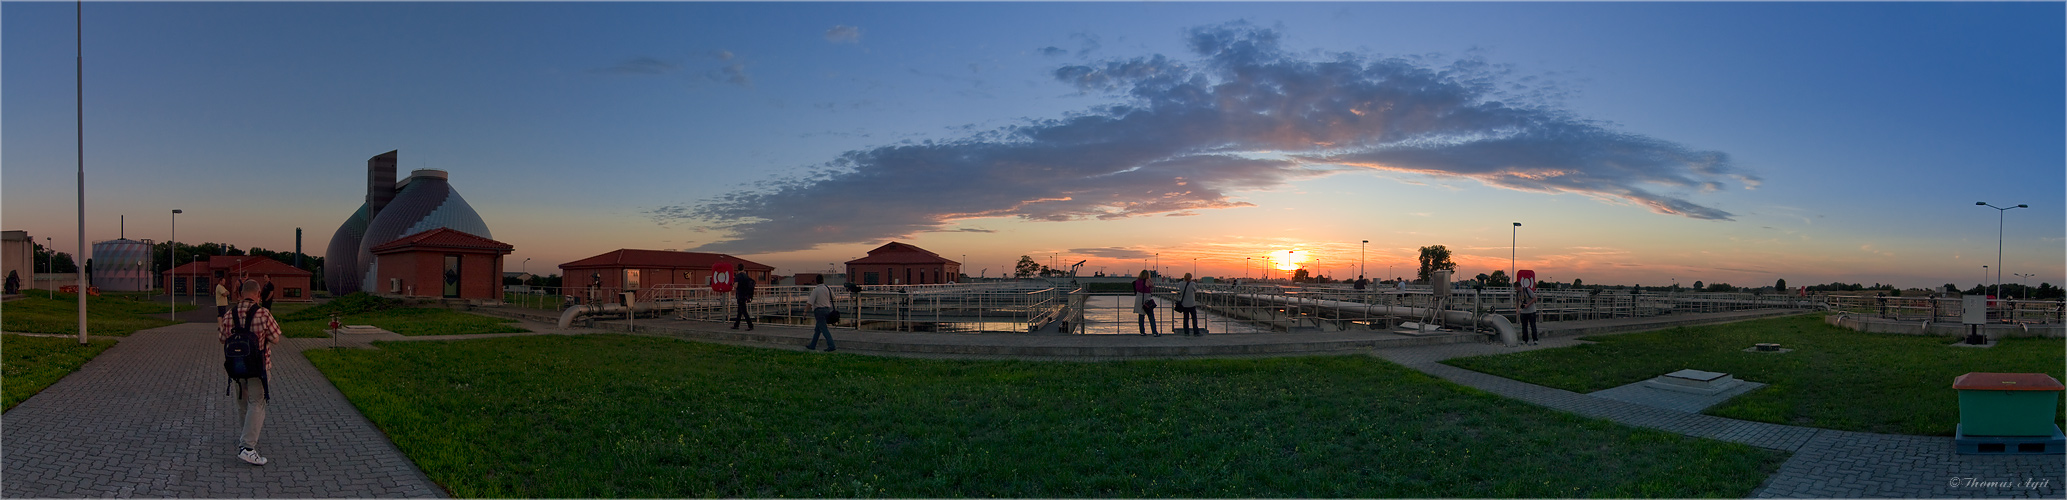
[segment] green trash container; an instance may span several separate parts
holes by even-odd
[[[2049,375],[2040,373],[1990,373],[1974,372],[1957,377],[1952,387],[1959,391],[1961,433],[1968,436],[2053,436],[2058,428],[2054,422],[2060,394],[2067,386]]]

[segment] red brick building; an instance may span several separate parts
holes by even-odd
[[[961,271],[961,263],[950,260],[918,247],[900,242],[892,242],[868,252],[869,256],[846,262],[848,279],[852,282],[863,285],[928,284],[941,284],[958,282]]]
[[[255,256],[211,256],[206,259],[183,264],[160,274],[173,294],[212,297],[214,284],[242,276],[262,282],[269,275],[275,286],[274,301],[279,302],[306,302],[314,300],[309,284],[314,273],[268,258]],[[235,284],[226,282],[234,294]]]
[[[743,270],[759,284],[767,284],[774,267],[725,254],[655,250],[622,249],[560,265],[563,285],[569,289],[571,294],[600,280],[600,287],[609,292],[645,290],[664,285],[687,285],[693,287],[707,286],[713,265],[722,262],[729,262],[738,270]]]
[[[371,247],[371,252],[377,261],[378,277],[364,289],[375,294],[421,297],[502,300],[503,256],[514,251],[511,245],[449,228],[440,228],[407,236]]]

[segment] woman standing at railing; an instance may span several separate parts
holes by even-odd
[[[1153,291],[1153,286],[1150,280],[1150,272],[1144,269],[1133,283],[1133,289],[1135,296],[1134,311],[1137,315],[1137,330],[1140,335],[1147,336],[1152,332],[1159,338],[1160,334],[1156,327],[1151,295]]]

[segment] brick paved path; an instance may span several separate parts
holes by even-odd
[[[1570,346],[1579,343],[1571,338],[1552,338],[1537,346],[1509,348],[1480,344],[1460,344],[1380,350],[1375,355],[1447,380],[1503,396],[1585,416],[1682,434],[1793,452],[1793,456],[1752,495],[1761,498],[1903,497],[1920,498],[1973,497],[2002,498],[2060,498],[2067,493],[2067,463],[2059,456],[1956,456],[1951,437],[1895,435],[1841,431],[1746,421],[1670,410],[1595,397],[1475,372],[1437,363],[1448,358]]]
[[[274,354],[273,395],[260,447],[272,463],[258,468],[237,460],[236,400],[224,394],[225,382],[213,323],[189,323],[137,332],[39,394],[9,410],[0,429],[0,497],[441,497],[445,494],[370,423],[299,353],[302,349],[329,345],[327,339],[287,339]]]

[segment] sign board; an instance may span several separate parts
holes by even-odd
[[[732,278],[733,268],[733,264],[729,263],[717,263],[712,266],[712,275],[710,278],[710,286],[714,292],[730,292],[733,288]]]
[[[1969,325],[1979,325],[1987,323],[1987,296],[1976,294],[1962,296],[1962,304],[1963,308],[1962,323]]]

